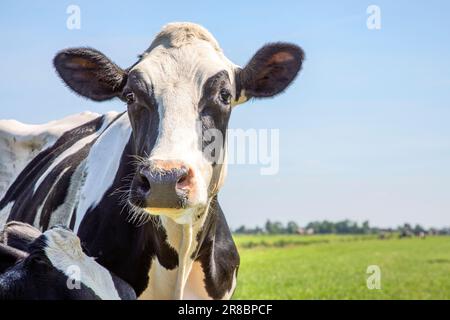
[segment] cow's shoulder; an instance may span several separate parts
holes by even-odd
[[[99,114],[91,112],[84,112],[78,114],[69,116],[65,118],[39,125],[27,124],[14,120],[0,120],[0,198],[2,198],[8,187],[17,177],[22,170],[26,167],[29,162],[45,149],[51,147],[64,133],[82,125],[100,116]]]
[[[78,192],[69,192],[71,187],[76,191],[81,181],[84,160],[88,155],[91,147],[102,133],[110,127],[121,114],[113,111],[102,115],[87,113],[52,122],[46,125],[46,129],[42,127],[33,131],[17,128],[6,131],[14,145],[18,145],[17,141],[26,141],[25,136],[30,140],[33,136],[41,142],[41,146],[31,156],[29,152],[19,158],[22,162],[17,159],[21,149],[17,147],[10,152],[11,159],[2,160],[7,167],[17,167],[12,176],[0,175],[0,180],[7,188],[1,192],[0,205],[0,225],[6,221],[16,220],[26,222],[38,226],[44,230],[55,224],[69,225],[73,209],[60,206],[67,203],[74,207]],[[54,214],[55,210],[60,207],[62,211],[60,215]]]

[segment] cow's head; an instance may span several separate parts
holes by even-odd
[[[117,97],[127,103],[129,117],[133,131],[133,148],[138,160],[129,199],[132,204],[144,209],[151,214],[164,214],[181,223],[191,222],[206,206],[222,185],[225,174],[225,163],[226,131],[232,107],[250,99],[271,97],[283,91],[294,79],[301,68],[304,55],[300,47],[287,43],[274,43],[266,45],[259,50],[244,68],[236,66],[226,58],[213,36],[203,27],[189,23],[173,23],[164,27],[136,64],[124,71],[99,52],[89,48],[78,48],[61,51],[54,59],[56,70],[69,87],[79,94],[96,101],[102,101]],[[214,140],[214,148],[209,147]]]
[[[0,234],[0,300],[7,299],[15,300],[44,299],[64,299],[75,300],[98,299],[135,299],[136,296],[133,289],[125,282],[111,273],[83,252],[80,241],[76,234],[62,227],[55,227],[43,233],[28,224],[17,222],[9,222]]]

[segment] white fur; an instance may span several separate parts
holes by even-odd
[[[90,112],[84,112],[44,124],[38,125],[24,124],[14,120],[0,120],[0,200],[9,186],[30,161],[42,150],[51,146],[63,133],[99,116],[98,114]]]
[[[81,188],[84,182],[84,177],[85,159],[79,165],[74,172],[71,178],[70,185],[68,189],[66,197],[63,203],[51,214],[49,223],[49,227],[60,225],[69,226],[72,217],[66,213],[73,211],[78,201]]]
[[[79,194],[79,201],[76,214],[76,219],[74,231],[77,232],[86,212],[92,207],[96,206],[114,182],[120,163],[122,154],[132,132],[128,116],[126,112],[110,126],[93,145],[85,163],[84,170],[85,180]],[[127,159],[130,161],[133,159]]]
[[[10,202],[1,210],[0,211],[0,230],[2,230],[7,221],[8,217],[9,217],[9,213],[13,206],[15,202],[13,201],[11,202]]]
[[[174,299],[174,289],[176,286],[177,272],[177,268],[170,270],[167,269],[162,266],[156,257],[153,257],[151,264],[151,268],[149,271],[149,282],[146,289],[139,297],[139,299],[146,300],[170,300]]]
[[[202,267],[199,261],[194,262],[186,284],[185,290],[184,299],[189,300],[208,300],[213,299],[209,295],[205,287],[205,275]]]
[[[45,249],[46,255],[54,267],[69,277],[73,276],[70,272],[74,266],[80,269],[80,281],[85,285],[93,290],[97,296],[104,300],[120,300],[120,297],[115,287],[111,274],[91,257],[89,257],[82,252],[79,238],[73,232],[60,228],[56,228],[47,231],[44,233],[47,239],[47,245]],[[71,290],[77,290],[76,288]]]
[[[116,112],[110,112],[105,114],[105,118],[101,128],[95,132],[79,140],[69,148],[59,155],[51,164],[45,172],[45,173],[40,176],[34,187],[34,193],[39,186],[50,172],[62,161],[68,157],[74,154],[80,150],[85,146],[90,143],[102,133],[108,126],[111,120],[113,120],[117,114]]]
[[[179,224],[169,217],[161,216],[161,223],[167,234],[167,244],[175,250],[179,257],[179,266],[172,270],[168,270],[162,266],[156,258],[153,259],[149,273],[150,280],[146,290],[141,294],[140,299],[186,299],[186,293],[189,297],[194,294],[200,297],[202,294],[197,292],[197,289],[201,290],[202,282],[193,289],[189,281],[194,262],[191,258],[193,251],[197,249],[198,243],[196,236],[203,225],[207,215],[203,215],[200,220],[190,224]]]
[[[67,171],[70,168],[68,167],[61,171],[61,172],[55,180],[47,194],[47,195],[44,200],[41,204],[37,210],[37,213],[35,217],[33,225],[35,226],[39,226],[40,227],[40,221],[42,213],[42,210],[44,206],[47,201],[49,195],[52,194],[54,188],[57,184],[61,178]],[[39,229],[41,229],[42,232],[42,228]]]

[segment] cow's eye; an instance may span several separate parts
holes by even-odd
[[[135,102],[135,94],[132,92],[127,92],[129,93],[125,93],[124,95],[125,101],[126,99],[127,104],[131,104]]]
[[[231,95],[230,91],[226,89],[222,89],[220,92],[220,98],[223,103],[228,105],[229,104],[231,103]]]

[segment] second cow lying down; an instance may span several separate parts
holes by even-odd
[[[69,299],[73,300],[84,299],[106,299],[110,300],[123,299],[137,299],[134,290],[125,282],[111,273],[83,252],[79,238],[71,231],[61,227],[55,227],[43,233],[28,224],[17,222],[9,222],[0,235],[0,299]]]

